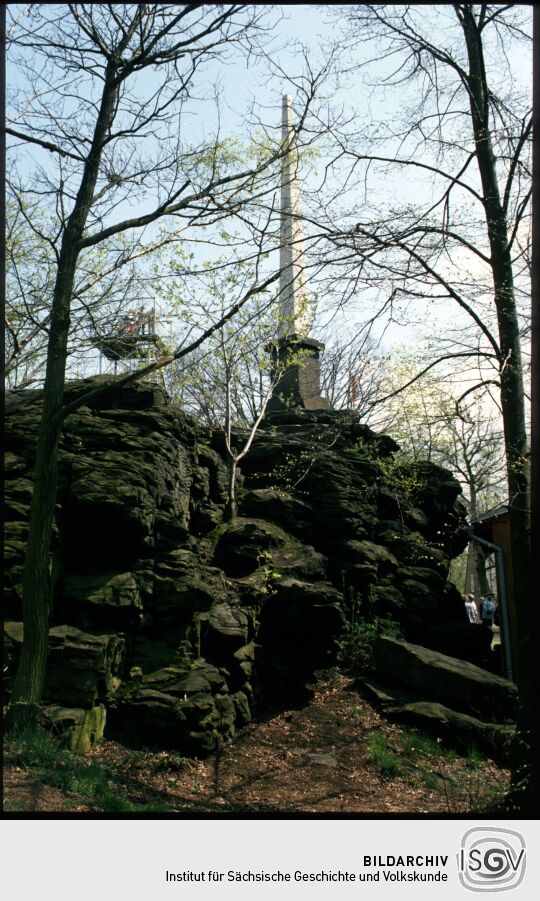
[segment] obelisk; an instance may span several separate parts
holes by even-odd
[[[280,231],[280,332],[282,336],[293,335],[307,337],[311,326],[305,289],[305,262],[302,221],[300,215],[298,173],[298,154],[295,133],[292,124],[292,109],[290,96],[284,95],[282,107],[282,146],[288,148],[281,165],[281,208]]]
[[[298,173],[298,153],[295,132],[292,123],[292,109],[290,97],[284,94],[282,106],[282,146],[287,149],[282,161],[281,176],[280,264],[279,339],[271,347],[275,375],[277,383],[267,410],[275,412],[293,409],[326,410],[331,408],[330,403],[320,395],[320,354],[325,345],[309,336],[311,324],[306,289],[305,262]]]

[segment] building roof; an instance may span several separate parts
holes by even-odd
[[[506,514],[509,512],[509,508],[507,504],[501,504],[497,506],[476,517],[472,522],[472,524],[490,521]]]

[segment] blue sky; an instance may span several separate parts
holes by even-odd
[[[276,70],[270,78],[263,64],[252,60],[248,66],[244,60],[227,65],[210,65],[198,81],[199,95],[210,96],[217,79],[224,89],[220,112],[222,133],[243,139],[246,135],[242,120],[251,103],[260,105],[264,122],[279,132],[281,95],[285,92],[295,95],[294,89]],[[340,27],[333,15],[330,5],[294,5],[281,8],[267,4],[269,18],[276,20],[282,15],[282,21],[276,25],[272,39],[272,60],[294,79],[302,72],[303,61],[295,45],[299,41],[307,46],[309,62],[315,68]],[[374,103],[367,88],[362,86],[360,72],[341,76],[340,88],[332,82],[327,87],[328,100],[335,104],[343,104],[361,122],[372,113],[390,119],[399,113],[403,98],[399,92],[389,90]],[[193,115],[189,117],[190,139],[195,143],[201,132],[211,133],[216,127],[215,111],[206,98],[192,104]],[[402,201],[408,194],[415,199],[428,191],[427,182],[421,179],[398,180],[381,182],[379,190],[391,198]],[[393,324],[385,334],[385,346],[390,347],[393,343],[415,342],[424,325],[432,329],[433,321],[428,323],[400,326]],[[530,86],[531,60],[527,54],[517,53],[511,58],[512,72],[526,90]],[[444,37],[441,22],[442,7],[426,6],[424,16],[432,20],[439,40]],[[432,312],[442,329],[455,317],[455,311],[442,308]],[[376,82],[385,76],[388,66],[383,60],[371,66],[372,77]],[[322,156],[314,165],[313,175],[305,187],[313,187],[317,175],[321,173],[325,161]],[[345,328],[350,327],[364,314],[359,310],[353,314],[352,307],[347,313]],[[374,51],[371,46],[364,46],[359,53],[358,60]],[[197,256],[202,259],[205,255],[204,248],[198,247]],[[451,10],[447,9],[444,15],[451,15]]]

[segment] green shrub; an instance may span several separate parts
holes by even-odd
[[[344,679],[339,667],[335,666],[333,667],[325,668],[315,671],[314,676],[319,681],[327,683],[330,685],[339,685]]]
[[[175,772],[183,769],[192,766],[193,760],[182,755],[178,752],[174,751],[163,751],[158,755],[154,754],[153,765],[154,771],[161,772]]]
[[[403,633],[400,625],[393,620],[380,617],[374,617],[370,620],[347,620],[343,633],[340,639],[340,647],[338,655],[338,661],[341,666],[355,675],[373,668],[373,658],[376,639],[380,635],[385,635],[396,638],[402,637]]]
[[[387,490],[394,494],[398,504],[402,503],[409,511],[415,504],[418,497],[427,487],[427,481],[426,476],[417,465],[413,457],[402,449],[385,456],[381,456],[377,443],[366,442],[363,438],[356,441],[356,450],[364,459],[377,465],[379,469],[381,481]]]

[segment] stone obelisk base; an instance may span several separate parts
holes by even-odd
[[[278,340],[270,345],[268,349],[272,355],[273,377],[277,377],[277,383],[272,397],[268,405],[268,412],[279,412],[296,409],[315,410],[332,410],[330,401],[320,395],[320,353],[324,348],[324,344],[312,338],[305,338],[292,334]]]

